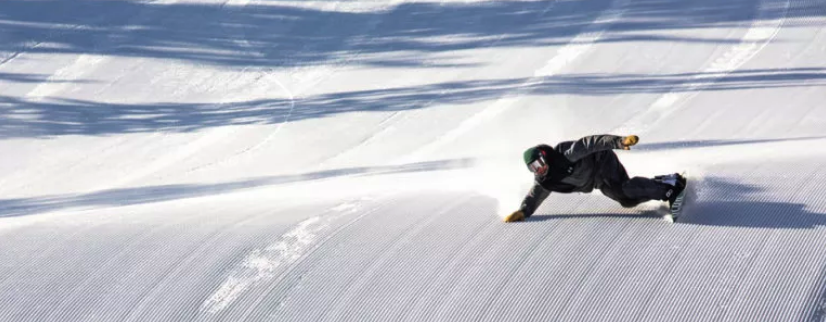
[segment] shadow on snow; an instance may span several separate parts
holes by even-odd
[[[246,189],[347,176],[367,176],[460,169],[470,167],[475,163],[472,159],[453,159],[387,166],[367,167],[360,167],[330,170],[301,174],[264,177],[219,184],[183,184],[106,190],[80,195],[67,195],[13,199],[0,199],[0,218],[28,215],[74,208],[84,208],[98,206],[123,206],[168,201],[228,193]]]
[[[635,93],[662,93],[697,90],[695,86],[680,86],[687,82],[694,84],[708,82],[701,87],[704,91],[803,86],[826,86],[826,69],[814,68],[751,70],[736,71],[713,79],[702,73],[690,73],[662,75],[622,74],[618,75],[598,74],[577,74],[559,75],[537,82],[527,78],[447,82],[420,86],[332,93],[292,100],[282,99],[268,99],[223,103],[181,103],[121,104],[72,99],[29,99],[0,95],[0,138],[27,137],[42,137],[62,135],[102,135],[160,131],[185,132],[228,125],[271,124],[332,116],[340,113],[374,111],[399,111],[425,108],[432,104],[469,104],[497,99],[506,94],[521,91],[531,95],[613,95]]]
[[[141,1],[86,0],[68,1],[42,1],[5,0],[0,3],[0,35],[4,40],[0,48],[0,63],[21,52],[87,54],[170,59],[225,65],[286,67],[316,64],[333,60],[346,63],[386,66],[425,66],[429,64],[455,66],[452,62],[429,59],[428,54],[483,47],[533,47],[565,44],[611,6],[611,0],[555,1],[490,1],[466,3],[406,3],[379,10],[347,10],[348,3],[332,3],[324,9],[303,8],[273,1],[255,1],[245,6],[217,4],[159,4]],[[732,40],[667,35],[661,31],[687,29],[720,28],[743,28],[755,20],[758,2],[751,0],[718,1],[714,0],[661,0],[633,2],[624,7],[622,21],[614,23],[602,42],[647,41],[728,43]],[[813,2],[783,12],[783,0],[768,0],[768,12],[763,18],[820,16],[826,13]]]
[[[810,229],[826,226],[826,214],[811,210],[809,205],[802,203],[780,200],[773,200],[767,196],[754,196],[765,191],[760,187],[733,182],[727,179],[715,177],[700,178],[690,185],[689,198],[684,212],[677,224],[684,225],[694,225],[751,228],[784,229]],[[619,218],[629,220],[640,219],[659,220],[666,211],[658,211],[646,210],[637,214],[621,213],[565,214],[538,214],[528,219],[527,223],[563,219],[607,220]]]
[[[611,0],[553,1],[490,1],[466,3],[405,3],[380,10],[346,11],[347,2],[330,2],[331,8],[317,9],[290,6],[277,1],[255,2],[245,6],[201,4],[161,4],[139,1],[84,0],[70,1],[38,1],[0,0],[0,65],[28,53],[59,54],[91,54],[109,56],[167,59],[220,66],[283,68],[331,63],[349,65],[374,65],[384,67],[454,67],[462,65],[461,50],[488,47],[532,47],[564,45],[593,23],[612,4]],[[539,81],[528,79],[508,79],[453,82],[412,87],[327,94],[293,101],[274,99],[225,103],[193,103],[113,104],[93,101],[52,98],[34,100],[0,95],[0,138],[43,137],[62,135],[100,135],[161,131],[192,131],[216,126],[277,123],[329,116],[339,113],[366,111],[395,111],[425,108],[432,104],[466,104],[494,99],[518,89],[530,95],[608,95],[702,90],[706,91],[799,86],[821,86],[826,80],[826,71],[819,68],[736,71],[727,75],[692,73],[655,75],[641,74],[579,74],[559,75]],[[731,39],[711,39],[668,35],[668,30],[716,28],[746,28],[756,17],[758,2],[751,0],[659,0],[633,2],[624,7],[622,19],[613,23],[599,42],[651,41],[678,42],[730,43]],[[822,16],[826,11],[814,3],[797,4],[787,12],[781,9],[786,0],[766,0],[764,19]],[[39,75],[0,73],[0,82],[61,82]]]

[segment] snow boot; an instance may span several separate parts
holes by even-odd
[[[686,186],[686,179],[681,175],[677,173],[664,176],[659,176],[655,177],[655,180],[667,185],[672,186],[666,191],[664,200],[668,201],[669,207],[670,208],[672,207],[675,201]]]

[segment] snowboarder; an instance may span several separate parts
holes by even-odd
[[[633,207],[641,203],[652,200],[668,201],[670,206],[684,188],[687,181],[679,174],[659,176],[652,179],[643,177],[630,178],[625,169],[612,149],[630,150],[639,140],[638,136],[593,135],[584,137],[578,140],[561,142],[554,147],[542,144],[527,149],[523,155],[524,161],[535,177],[535,183],[518,210],[507,216],[503,221],[508,222],[521,221],[531,216],[552,191],[564,193],[580,192],[589,193],[597,188],[606,196],[618,202],[624,207]]]

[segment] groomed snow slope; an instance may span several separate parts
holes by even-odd
[[[826,48],[826,1],[821,0],[321,1],[240,0],[122,1],[95,0],[2,0],[0,10],[0,321],[826,321]],[[529,221],[505,225],[500,217],[518,207],[532,180],[521,161],[521,150],[538,143],[550,143],[603,133],[641,135],[641,144],[632,151],[617,151],[631,174],[649,176],[687,170],[692,175],[691,204],[680,223],[664,223],[659,201],[627,210],[599,194],[552,195]]]

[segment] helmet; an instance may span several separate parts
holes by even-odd
[[[533,147],[526,150],[523,154],[523,158],[525,163],[530,171],[536,174],[538,170],[545,168],[547,164],[545,157],[545,153],[536,147]]]

